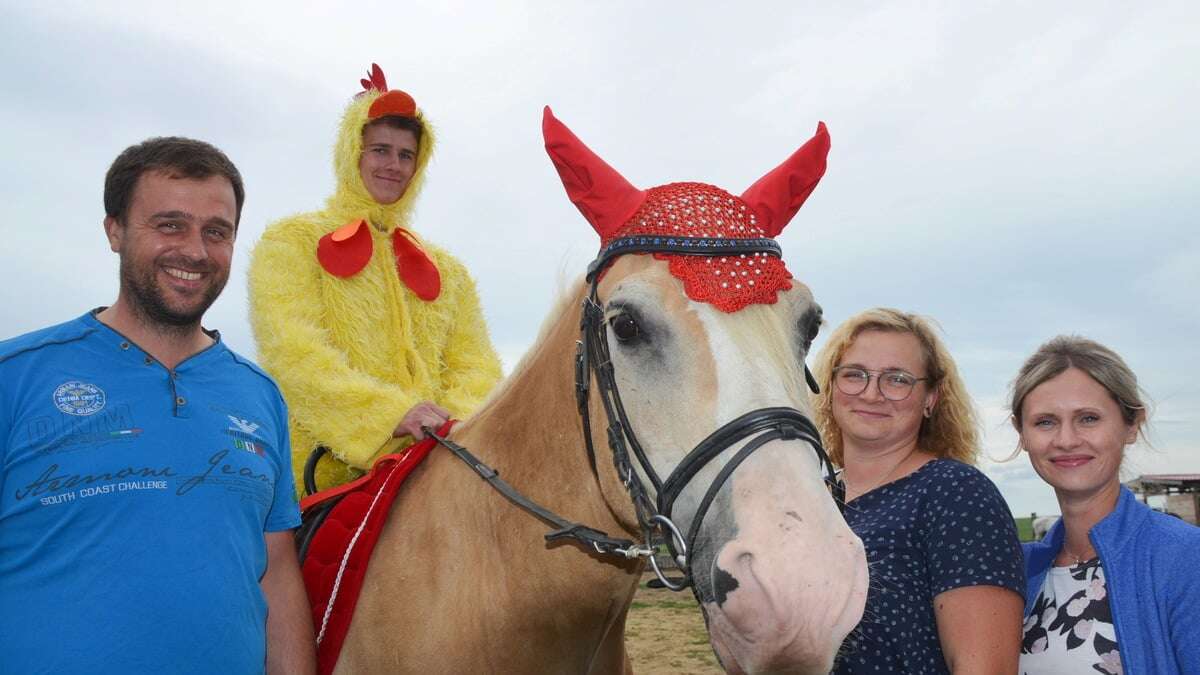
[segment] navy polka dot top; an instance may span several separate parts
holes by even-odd
[[[835,674],[897,673],[948,673],[936,627],[933,598],[942,592],[963,586],[988,585],[1011,589],[1024,599],[1025,581],[1022,555],[1011,511],[995,486],[980,470],[954,460],[939,459],[928,462],[913,473],[856,498],[846,506],[845,517],[852,530],[864,541],[869,568],[870,586],[863,620],[845,641],[834,669]]]

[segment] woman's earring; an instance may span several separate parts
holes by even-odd
[[[924,409],[923,413],[925,418],[930,418],[932,413],[932,411],[931,407],[927,406]]]

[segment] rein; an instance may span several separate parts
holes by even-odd
[[[627,417],[616,382],[606,336],[607,328],[597,296],[600,275],[614,258],[629,253],[669,253],[675,255],[715,256],[746,253],[763,253],[781,258],[781,249],[773,239],[735,239],[641,236],[614,239],[589,266],[586,278],[591,288],[581,307],[580,332],[575,359],[575,392],[588,457],[594,475],[598,476],[592,439],[589,403],[591,374],[595,379],[607,421],[607,440],[618,477],[630,496],[643,536],[643,543],[609,537],[606,533],[565,519],[528,499],[463,447],[427,429],[427,433],[454,454],[514,504],[558,528],[544,535],[547,541],[573,539],[601,554],[630,558],[646,557],[662,585],[678,592],[692,585],[690,554],[704,518],[720,490],[743,461],[772,440],[802,440],[815,450],[835,503],[843,509],[845,487],[837,478],[814,423],[800,411],[786,406],[752,410],[718,428],[685,456],[664,482],[654,470]],[[671,517],[675,501],[698,473],[736,443],[750,439],[723,467],[706,491],[685,537]],[[665,576],[653,554],[654,533],[662,535],[682,578]],[[633,458],[654,487],[657,498],[652,500],[633,463]],[[818,390],[815,379],[805,364],[806,381],[815,394]]]
[[[547,541],[573,539],[588,545],[599,554],[616,555],[631,559],[647,555],[633,540],[612,538],[603,532],[565,519],[532,501],[499,477],[499,472],[478,459],[464,447],[437,433],[429,427],[424,427],[425,433],[454,454],[499,492],[516,505],[558,528],[544,535]]]

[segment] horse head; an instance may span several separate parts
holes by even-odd
[[[690,584],[705,613],[712,644],[724,667],[731,672],[828,672],[840,644],[861,618],[867,592],[867,569],[862,543],[848,528],[827,485],[828,461],[810,421],[804,360],[821,322],[821,311],[808,288],[792,278],[773,240],[798,210],[822,176],[830,140],[822,123],[813,139],[739,196],[703,183],[677,183],[640,190],[590,150],[546,108],[543,124],[546,146],[571,200],[601,237],[601,253],[588,272],[592,290],[584,309],[585,334],[581,358],[594,363],[595,381],[582,369],[581,391],[592,393],[593,417],[609,418],[608,439],[619,479],[632,494],[637,524],[630,529],[660,530],[686,573],[680,587]]]

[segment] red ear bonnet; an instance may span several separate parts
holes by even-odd
[[[826,169],[826,160],[830,147],[830,138],[824,123],[820,122],[813,137],[779,166],[761,178],[743,193],[742,198],[758,215],[766,235],[772,237],[778,235],[791,220],[819,182]]]
[[[545,106],[543,120],[543,132],[546,149],[566,189],[569,198],[605,242],[632,216],[645,197],[645,193],[632,185],[614,169],[594,153],[554,116],[550,108]]]
[[[773,239],[796,213],[824,174],[830,142],[824,123],[819,124],[816,135],[778,167],[757,181],[740,198],[712,185],[692,182],[672,183],[639,191],[585,145],[546,108],[542,122],[546,148],[571,200],[601,237],[602,250],[617,239],[645,237],[669,243],[676,237],[692,242],[720,240]],[[669,252],[654,252],[654,257],[668,262],[669,272],[683,283],[686,295],[694,301],[709,303],[725,312],[735,312],[750,304],[773,304],[779,291],[790,289],[792,276],[780,257],[764,252],[724,255],[687,255]]]

